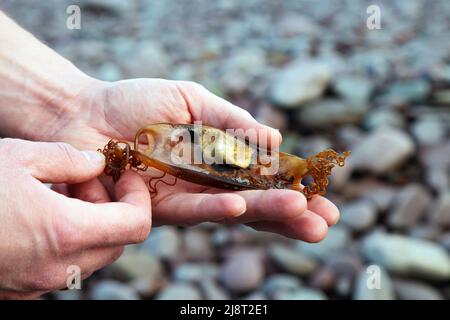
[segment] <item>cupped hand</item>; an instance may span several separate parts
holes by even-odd
[[[47,292],[63,288],[72,283],[68,279],[84,279],[97,270],[111,263],[121,255],[124,245],[143,241],[147,237],[151,227],[151,212],[150,197],[143,181],[135,172],[128,171],[115,186],[115,197],[117,202],[112,202],[97,177],[104,168],[104,157],[95,151],[81,152],[68,144],[59,143],[32,142],[16,139],[0,139],[0,222],[0,299],[35,298]],[[95,198],[91,197],[90,202],[69,198],[46,187],[43,183],[68,183],[80,187],[79,192],[80,198],[91,190],[95,190]]]
[[[223,129],[248,129],[265,130],[271,138],[272,148],[281,144],[281,137],[278,131],[258,123],[248,112],[214,95],[201,86],[193,82],[173,81],[158,79],[133,79],[109,83],[93,80],[92,84],[82,91],[75,100],[68,102],[67,110],[76,110],[56,125],[48,139],[67,142],[81,149],[89,149],[94,150],[102,147],[111,139],[134,140],[134,135],[139,128],[147,124],[160,122],[181,123],[190,123],[201,120],[203,124]],[[258,230],[276,232],[292,238],[313,242],[321,241],[327,234],[328,226],[335,224],[340,216],[337,207],[324,197],[316,196],[308,202],[300,192],[289,190],[257,190],[232,192],[204,187],[178,179],[176,185],[170,186],[159,184],[157,195],[152,198],[153,225],[171,224],[180,225],[191,225],[207,221],[230,223],[244,223]],[[78,186],[70,187],[66,194],[87,201],[92,201],[103,190],[100,185],[90,186],[90,193]],[[147,183],[151,176],[158,176],[162,174],[154,169],[143,175]],[[165,181],[173,182],[173,177],[166,176]]]

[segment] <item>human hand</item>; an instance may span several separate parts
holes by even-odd
[[[74,100],[67,103],[63,109],[72,111],[65,114],[64,119],[50,130],[53,134],[44,138],[48,140],[65,141],[83,149],[96,149],[103,146],[111,139],[118,139],[132,141],[137,130],[144,125],[158,122],[189,123],[200,120],[205,124],[224,129],[232,128],[266,130],[271,137],[272,146],[276,148],[281,139],[279,132],[260,124],[246,111],[214,95],[199,85],[192,82],[171,81],[159,79],[137,79],[108,83],[92,80]],[[327,234],[328,226],[335,224],[340,216],[337,207],[324,197],[316,196],[308,202],[300,192],[289,190],[257,190],[233,192],[210,188],[179,180],[175,186],[158,185],[158,194],[152,199],[153,217],[153,224],[191,225],[206,221],[229,223],[245,223],[259,230],[275,232],[294,238],[310,242],[321,241]],[[69,195],[88,201],[92,200],[80,187]],[[160,176],[160,172],[149,170],[150,174],[144,174],[147,182],[151,176]]]
[[[68,144],[36,142],[14,139],[0,139],[0,222],[0,299],[34,298],[46,292],[64,288],[68,277],[67,268],[72,265],[79,266],[82,280],[97,270],[111,263],[121,255],[125,244],[140,242],[147,238],[151,225],[151,214],[150,197],[144,181],[134,172],[128,171],[115,186],[115,197],[118,202],[111,203],[107,192],[97,178],[104,168],[104,158],[100,153],[91,151],[84,153],[77,150]],[[89,194],[91,202],[69,198],[46,187],[43,183],[70,183],[82,199],[84,194]]]

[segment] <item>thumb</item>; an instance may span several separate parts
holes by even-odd
[[[105,159],[103,155],[96,151],[80,151],[69,144],[65,143],[30,142],[22,140],[20,153],[22,156],[23,164],[29,169],[32,176],[44,183],[80,183],[91,179],[101,174],[105,165]]]

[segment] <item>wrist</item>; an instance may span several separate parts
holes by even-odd
[[[40,42],[29,33],[22,29],[3,13],[0,17],[0,67],[0,126],[0,135],[35,140],[45,140],[66,122],[75,117],[84,104],[77,102],[82,92],[95,83],[100,82],[86,75],[67,60]]]

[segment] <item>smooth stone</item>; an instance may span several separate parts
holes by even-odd
[[[444,298],[442,294],[435,288],[425,283],[417,281],[409,280],[403,280],[397,279],[399,280],[394,280],[394,288],[397,295],[399,299],[404,300],[443,300]]]
[[[247,292],[258,288],[261,284],[263,280],[265,271],[263,264],[259,255],[247,252],[240,253],[235,253],[228,258],[221,269],[219,277],[225,287],[232,291],[239,292]]]
[[[209,235],[207,232],[196,228],[197,229],[189,229],[185,231],[184,238],[184,251],[188,258],[195,260],[203,260],[212,258],[214,254]]]
[[[225,245],[231,241],[231,238],[230,233],[228,229],[224,227],[218,227],[213,233],[211,237],[211,240],[213,244],[215,247],[219,247]]]
[[[262,292],[256,291],[249,294],[242,298],[244,300],[266,300],[269,298]]]
[[[74,290],[61,290],[53,291],[52,294],[55,298],[57,300],[82,300],[82,290],[72,289]]]
[[[433,94],[433,100],[437,103],[446,105],[450,104],[450,90],[448,89],[444,89],[442,90],[438,90],[434,93]]]
[[[434,167],[430,167],[426,169],[426,173],[425,178],[427,185],[428,185],[435,190],[440,193],[443,193],[450,189],[450,176],[448,175],[448,171],[446,168]]]
[[[278,292],[283,291],[292,291],[297,289],[301,286],[301,282],[298,277],[288,274],[273,274],[267,278],[264,284],[263,289],[264,292],[267,296],[272,297]]]
[[[337,279],[336,273],[328,266],[320,266],[315,272],[309,279],[309,283],[312,287],[327,291],[333,289],[336,283]]]
[[[339,96],[347,100],[354,101],[360,101],[364,102],[368,101],[373,90],[373,83],[367,78],[363,76],[357,75],[339,75],[333,83],[333,87]]]
[[[436,116],[428,116],[418,120],[411,126],[411,130],[420,145],[432,145],[440,143],[446,138],[447,130],[443,122]]]
[[[321,136],[312,136],[310,137],[306,137],[300,140],[300,156],[304,157],[305,158],[313,154],[316,154],[326,149],[328,149],[332,148],[332,144],[330,140],[325,137]]]
[[[304,127],[321,128],[332,127],[336,125],[354,124],[358,124],[369,110],[368,104],[364,102],[356,101],[332,99],[328,98],[309,104],[298,111],[297,119]]]
[[[393,110],[387,109],[377,109],[370,112],[366,117],[364,122],[366,129],[373,130],[386,127],[403,128],[405,127],[405,119],[397,112]]]
[[[165,49],[156,42],[144,41],[139,44],[135,49],[130,52],[128,58],[125,62],[124,69],[127,77],[142,78],[162,78],[168,75],[170,64],[169,57]]]
[[[202,298],[200,291],[197,288],[190,284],[182,283],[174,283],[169,285],[165,288],[157,295],[156,300],[201,300]]]
[[[241,93],[248,89],[254,78],[255,77],[260,75],[267,69],[266,62],[265,52],[258,48],[243,48],[245,49],[240,49],[236,52],[232,52],[230,58],[225,63],[222,69],[221,82],[226,92],[233,93]]]
[[[356,249],[351,249],[345,251],[337,252],[331,255],[327,258],[325,262],[325,266],[330,268],[338,277],[343,278],[354,279],[359,272],[363,268],[363,263],[361,258]]]
[[[450,257],[443,247],[433,242],[428,241],[395,234],[389,234],[382,232],[374,232],[363,239],[360,249],[364,257],[370,261],[384,267],[389,271],[400,275],[409,276],[414,276],[420,278],[434,280],[446,280],[450,279]]]
[[[379,174],[389,172],[407,160],[415,151],[415,147],[411,138],[404,132],[400,130],[392,128],[382,128],[370,133],[359,145],[356,145],[348,161],[352,163],[355,169],[364,169]]]
[[[387,96],[391,99],[402,102],[420,102],[424,101],[429,94],[431,88],[429,82],[425,80],[420,79],[415,80],[399,81],[392,84],[388,87]]]
[[[383,184],[379,184],[373,186],[364,193],[364,199],[373,202],[379,211],[384,211],[388,209],[391,205],[397,194],[397,189],[389,185]]]
[[[388,217],[388,224],[393,227],[400,228],[412,227],[420,220],[425,212],[425,209],[430,205],[432,198],[428,190],[419,184],[410,184],[402,189],[398,194],[394,200],[393,207]]]
[[[97,71],[96,73],[98,78],[105,81],[117,81],[123,78],[121,71],[117,66],[111,63],[105,63],[101,65],[101,66]]]
[[[408,233],[411,237],[427,240],[433,241],[437,240],[441,233],[442,229],[438,226],[427,224],[418,224],[411,228]]]
[[[345,204],[345,205],[340,208],[341,216],[340,221],[346,225],[354,231],[358,232],[366,230],[373,226],[377,219],[377,209],[373,203],[367,200],[360,200]]]
[[[447,191],[440,194],[434,203],[430,211],[431,217],[431,222],[435,225],[445,227],[450,227],[450,191]]]
[[[281,110],[275,108],[267,105],[262,105],[264,106],[259,107],[255,118],[261,123],[281,131],[282,130],[284,131],[288,126],[288,122],[289,120],[287,115]]]
[[[301,276],[305,276],[311,274],[315,269],[317,265],[316,261],[312,258],[294,249],[287,247],[279,245],[272,245],[269,249],[269,256],[277,266],[278,266],[284,271],[295,274]]]
[[[97,283],[93,288],[90,293],[91,299],[96,300],[139,300],[140,298],[136,290],[129,286],[120,282],[112,280],[104,280]]]
[[[175,227],[169,226],[164,226],[162,227],[154,228],[151,233],[147,240],[141,246],[156,256],[165,259],[172,259],[176,258],[179,254],[181,249],[181,241],[179,231]]]
[[[327,297],[322,291],[315,289],[303,287],[298,289],[290,291],[280,291],[275,294],[274,299],[277,300],[325,300],[328,298]]]
[[[293,108],[301,106],[320,97],[325,90],[331,78],[331,72],[330,68],[327,64],[320,61],[307,61],[302,60],[298,61],[294,61],[283,68],[275,78],[270,89],[270,99],[277,105],[289,108]]]
[[[178,281],[191,282],[199,282],[216,277],[219,271],[218,267],[212,264],[208,263],[199,264],[195,263],[184,263],[177,266],[173,273],[173,278]]]
[[[297,133],[293,132],[288,132],[283,134],[283,141],[280,147],[280,151],[292,154],[296,154],[299,152],[300,146],[299,148],[299,143],[301,140],[300,136]]]
[[[121,257],[112,264],[109,267],[114,276],[127,281],[145,278],[145,279],[162,277],[163,272],[163,268],[160,261],[155,256],[148,252],[132,247],[127,247]]]
[[[438,242],[450,253],[450,232],[447,232],[443,234],[438,238]]]
[[[321,260],[325,259],[337,251],[341,249],[346,247],[351,241],[351,237],[348,229],[341,225],[336,225],[329,229],[327,237],[319,243],[308,243],[300,241],[296,243],[295,248],[301,253],[317,258]]]
[[[206,280],[202,281],[201,280],[200,285],[201,289],[206,299],[211,300],[228,300],[230,299],[230,295],[214,281],[209,279]]]
[[[376,274],[368,272],[367,273],[368,269],[361,270],[357,277],[353,294],[353,300],[391,300],[395,299],[394,289],[391,278],[383,268],[379,268],[379,283],[377,283],[375,278]]]

